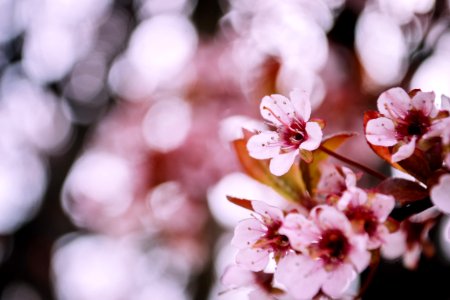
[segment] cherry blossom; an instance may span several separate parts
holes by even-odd
[[[261,271],[266,267],[269,261],[271,252],[277,258],[284,256],[289,248],[289,243],[286,236],[279,233],[279,228],[282,226],[284,217],[283,212],[279,209],[259,201],[252,201],[252,207],[256,214],[255,217],[243,220],[236,226],[231,244],[239,249],[236,258],[236,263],[241,266],[253,271]]]
[[[260,105],[260,112],[263,117],[274,130],[262,132],[250,138],[247,144],[250,156],[257,159],[271,159],[270,164],[270,171],[275,175],[280,176],[286,173],[293,164],[298,155],[307,160],[309,152],[318,148],[322,138],[322,131],[319,122],[309,121],[311,112],[311,105],[307,94],[299,90],[294,90],[290,95],[290,99],[281,95],[275,94],[263,98]]]
[[[430,130],[433,118],[437,116],[438,112],[434,100],[435,96],[434,92],[429,92],[413,91],[412,99],[402,88],[395,87],[388,90],[381,94],[377,101],[377,106],[381,116],[375,119],[369,120],[366,127],[366,137],[369,143],[374,145],[388,147],[393,146],[397,146],[395,152],[392,157],[392,162],[398,162],[411,156],[414,151],[417,141]]]
[[[381,246],[389,232],[387,228],[384,224],[389,214],[395,206],[395,200],[392,196],[376,193],[367,193],[363,190],[356,187],[352,187],[343,193],[337,204],[338,208],[343,211],[351,223],[355,232],[367,235],[368,239],[367,244],[367,249],[375,249]]]
[[[271,286],[273,275],[268,273],[258,272],[253,272],[239,266],[235,265],[229,265],[225,270],[221,278],[221,282],[224,286],[230,290],[235,289],[246,287],[252,288],[248,295],[248,300],[273,300],[277,299],[270,294]]]
[[[450,214],[450,176],[449,174],[445,174],[439,178],[439,183],[431,188],[431,199],[433,203],[438,209],[447,214]]]
[[[362,236],[354,233],[350,222],[344,214],[333,207],[325,205],[320,205],[311,210],[309,218],[295,213],[287,215],[280,232],[288,236],[291,246],[299,253],[291,253],[281,260],[275,273],[275,280],[284,286],[295,299],[311,299],[320,291],[333,298],[337,298],[343,295],[357,275],[368,266],[370,259],[370,254],[366,249],[366,239]]]
[[[321,174],[320,179],[317,186],[317,193],[316,197],[332,198],[341,196],[344,191],[351,187],[356,186],[357,176],[351,169],[341,166],[336,165],[331,163],[326,162],[321,164],[320,171],[321,169]]]

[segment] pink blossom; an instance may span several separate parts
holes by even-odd
[[[401,88],[396,87],[388,90],[381,94],[377,101],[378,109],[382,116],[368,121],[366,128],[366,138],[370,144],[387,147],[394,146],[398,146],[392,157],[392,162],[397,162],[405,159],[412,155],[414,151],[416,143],[421,137],[429,131],[432,124],[432,119],[437,116],[438,111],[434,103],[435,94],[432,92],[426,92],[416,91],[412,98]]]
[[[291,253],[281,260],[275,273],[275,280],[284,286],[295,299],[311,299],[320,291],[333,298],[342,296],[356,276],[368,266],[370,259],[370,254],[366,249],[366,239],[362,236],[354,233],[350,222],[344,214],[333,207],[325,205],[320,205],[311,210],[309,218],[295,213],[287,215],[280,232],[288,237],[293,249],[300,253]]]
[[[231,242],[233,246],[239,248],[236,258],[236,263],[241,266],[253,271],[261,271],[266,267],[269,261],[269,257],[270,253],[274,253],[275,257],[280,257],[284,255],[289,248],[289,244],[286,236],[279,234],[278,229],[282,226],[284,217],[283,212],[279,209],[259,201],[253,201],[252,204],[253,209],[256,213],[256,217],[243,220],[235,227],[234,236]]]
[[[450,175],[448,174],[444,174],[446,175],[442,175],[439,179],[439,183],[431,188],[431,194],[430,192],[431,199],[433,203],[438,209],[447,214],[450,214]]]
[[[247,144],[250,156],[257,159],[271,159],[270,164],[270,171],[275,175],[279,176],[285,174],[290,169],[299,153],[302,158],[302,152],[308,152],[318,148],[322,138],[322,131],[318,122],[309,121],[311,112],[311,105],[307,94],[298,90],[294,90],[290,95],[290,99],[281,95],[276,94],[264,97],[261,102],[260,109],[262,117],[276,130],[262,132],[250,138]]]
[[[342,166],[338,166],[329,162],[321,163],[320,170],[321,172],[320,179],[317,185],[317,194],[326,196],[324,197],[340,196],[348,188],[356,186],[357,176],[351,169]]]
[[[346,190],[336,205],[342,211],[343,211],[353,226],[355,232],[368,236],[367,249],[375,249],[381,246],[389,232],[384,223],[395,205],[395,200],[392,196],[376,193],[367,193],[363,190],[357,187],[353,187]]]
[[[249,300],[275,300],[275,298],[268,292],[270,292],[273,275],[274,274],[270,274],[261,272],[253,272],[239,266],[235,265],[231,265],[226,268],[221,278],[221,283],[229,289],[236,289],[246,287],[252,288],[251,292],[248,295]]]

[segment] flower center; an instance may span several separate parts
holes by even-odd
[[[285,148],[298,148],[300,144],[306,140],[308,136],[307,135],[305,127],[305,122],[298,120],[294,119],[288,126],[283,126],[279,128],[279,132],[280,136]]]
[[[420,138],[420,137],[427,132],[431,124],[430,118],[424,115],[422,111],[415,110],[411,110],[404,119],[399,121],[396,127],[396,133],[398,139],[402,139],[406,137],[416,136]]]
[[[376,234],[378,225],[378,221],[372,210],[364,206],[358,206],[354,207],[349,207],[345,213],[348,218],[351,222],[356,231],[361,232],[366,232],[370,237]]]
[[[326,266],[332,266],[340,263],[344,261],[346,257],[350,250],[350,244],[347,238],[341,230],[335,229],[327,229],[322,235],[321,239],[316,243],[311,245],[310,254],[314,257],[319,258],[323,260]]]

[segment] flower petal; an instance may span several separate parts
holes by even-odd
[[[450,111],[450,98],[444,95],[442,95],[441,98],[441,104],[440,106],[442,110],[445,110]]]
[[[396,87],[388,90],[382,93],[379,97],[377,101],[377,105],[379,112],[386,116],[386,117],[390,117],[394,119],[400,118],[404,118],[406,116],[408,109],[409,111],[412,107],[411,101],[409,96],[402,88]]]
[[[323,292],[333,298],[340,298],[350,286],[351,282],[355,279],[357,274],[354,270],[351,265],[347,264],[343,264],[329,274],[328,278],[325,281],[322,287]]]
[[[277,155],[271,160],[269,168],[271,173],[277,176],[279,176],[283,175],[288,172],[291,167],[293,164],[297,155],[299,151],[295,150],[293,151]]]
[[[229,265],[225,270],[223,274],[220,279],[222,284],[227,287],[234,288],[251,285],[256,283],[256,279],[253,272],[250,271],[236,265]]]
[[[241,266],[247,269],[255,272],[262,271],[267,265],[269,261],[269,254],[270,254],[269,250],[262,249],[258,248],[248,248],[239,250],[236,256],[236,263]]]
[[[248,140],[247,144],[247,148],[251,157],[258,159],[266,159],[271,158],[279,154],[280,149],[280,145],[278,142],[279,137],[277,133],[272,131],[266,131],[255,135],[254,135]]]
[[[298,90],[300,89],[295,89],[290,93],[290,97],[298,117],[299,117],[305,122],[309,120],[311,113],[311,107],[309,95],[306,91]]]
[[[417,138],[414,136],[411,140],[411,141],[404,145],[400,146],[394,155],[392,155],[392,162],[398,162],[407,158],[411,156],[414,152],[415,147]]]
[[[395,126],[391,119],[384,117],[380,117],[380,118],[369,120],[366,126],[366,138],[368,142],[374,145],[383,146],[392,146],[396,144],[397,140],[395,134]]]
[[[323,133],[318,123],[316,122],[307,122],[306,125],[305,129],[308,136],[307,140],[300,144],[300,148],[303,149],[311,151],[316,149],[319,147],[322,140]]]
[[[387,218],[390,213],[393,209],[395,205],[395,200],[392,196],[388,195],[381,194],[375,193],[377,194],[369,194],[369,197],[371,201],[371,208],[376,216],[380,222],[384,222]]]
[[[434,117],[438,114],[438,111],[435,105],[435,96],[434,92],[417,92],[412,99],[412,103],[415,109],[420,110],[422,111],[425,116]]]
[[[326,277],[327,274],[319,260],[312,260],[311,258],[304,255],[297,255],[292,253],[281,259],[279,263],[275,275],[275,280],[286,288],[290,295],[291,295],[296,299],[311,299],[318,293],[321,286]]]
[[[355,268],[358,272],[361,272],[369,265],[371,256],[370,252],[366,250],[367,246],[367,240],[366,236],[358,235],[354,235],[351,240],[352,248],[351,252],[349,254],[349,259],[352,263]]]
[[[282,221],[283,219],[283,212],[277,207],[269,205],[266,203],[262,201],[252,201],[252,206],[255,212],[259,214],[266,220],[268,219],[272,221]]]
[[[304,250],[307,246],[314,242],[318,241],[320,237],[320,231],[314,223],[309,220],[304,216],[296,213],[292,213],[287,215],[282,226],[279,230],[279,233],[287,236],[289,240],[291,247],[296,250],[300,251]]]
[[[246,219],[239,222],[235,228],[233,237],[231,243],[235,247],[242,249],[247,248],[252,246],[266,231],[260,221],[254,218],[249,218],[251,219]]]
[[[439,209],[445,213],[449,214],[450,212],[450,175],[447,174],[440,177],[439,182],[438,184],[434,186],[431,190],[431,199],[434,205],[436,205]]]
[[[315,221],[315,222],[322,230],[333,229],[338,229],[342,230],[346,234],[351,232],[351,226],[350,222],[346,216],[335,208],[331,206],[325,205],[320,205],[313,208],[311,212],[311,216]]]
[[[285,124],[290,124],[290,120],[294,117],[294,108],[291,102],[288,98],[281,95],[275,94],[270,96],[265,96],[262,100],[260,106],[260,111],[263,118],[277,126]]]

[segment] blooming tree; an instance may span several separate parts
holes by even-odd
[[[362,295],[372,279],[382,254],[391,257],[404,255],[405,267],[412,268],[416,267],[422,249],[426,255],[433,253],[426,234],[441,215],[450,212],[449,184],[450,178],[449,156],[450,150],[449,112],[445,96],[440,107],[435,102],[435,93],[416,90],[407,92],[397,87],[383,92],[377,100],[378,111],[367,111],[364,116],[365,138],[373,151],[393,167],[409,175],[410,179],[389,177],[335,152],[345,141],[353,137],[353,133],[340,133],[324,137],[322,133],[324,121],[310,118],[311,108],[309,97],[305,92],[294,90],[288,98],[281,95],[266,96],[261,100],[260,111],[268,126],[268,131],[243,131],[243,138],[233,141],[234,149],[247,174],[278,192],[290,205],[275,207],[264,203],[264,199],[248,199],[228,197],[229,201],[253,212],[251,218],[243,220],[237,225],[232,242],[238,249],[235,265],[228,268],[222,278],[224,285],[231,288],[249,285],[257,288],[248,296],[254,300],[256,294],[268,299],[326,299],[357,298]],[[368,188],[359,187],[358,181],[362,174],[367,174],[379,181],[376,185]],[[331,163],[331,156],[348,166]],[[272,263],[276,268],[267,267]],[[357,174],[353,168],[360,169]]]

